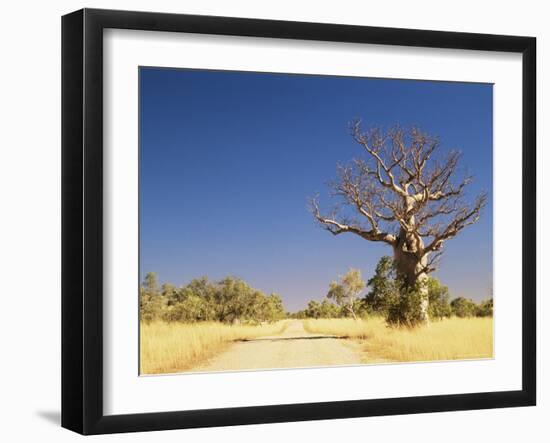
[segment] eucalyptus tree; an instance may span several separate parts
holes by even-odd
[[[366,285],[358,269],[350,269],[345,275],[340,278],[340,281],[333,281],[330,283],[329,290],[327,294],[327,298],[332,300],[355,319],[357,319],[357,309],[359,301],[358,296],[360,292],[364,289]]]

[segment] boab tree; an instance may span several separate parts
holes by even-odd
[[[319,224],[334,235],[351,232],[365,240],[386,243],[392,247],[397,274],[405,286],[402,294],[420,293],[417,322],[428,322],[428,293],[426,285],[428,274],[434,271],[444,243],[459,234],[465,227],[478,221],[482,208],[486,205],[487,195],[483,192],[469,202],[465,200],[465,190],[472,180],[471,176],[458,174],[459,152],[453,150],[442,156],[438,155],[439,139],[415,128],[405,130],[397,126],[385,131],[375,128],[363,131],[360,126],[360,121],[356,121],[350,125],[352,138],[362,147],[364,157],[351,160],[350,164],[337,166],[337,179],[329,184],[332,196],[339,201],[330,213],[322,212],[316,198],[311,201],[312,212]]]

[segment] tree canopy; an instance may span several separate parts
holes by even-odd
[[[217,282],[212,282],[206,277],[195,279],[188,284],[178,288],[171,284],[167,283],[162,286],[162,291],[158,291],[158,285],[155,273],[148,273],[140,290],[140,310],[141,318],[145,321],[157,320],[190,322],[201,321],[218,321],[226,323],[239,322],[248,322],[252,323],[276,321],[285,317],[283,302],[279,295],[274,293],[267,295],[262,292],[251,287],[243,280],[232,277],[227,277]]]

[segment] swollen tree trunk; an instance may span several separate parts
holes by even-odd
[[[397,274],[403,281],[407,289],[413,288],[416,286],[420,294],[420,319],[422,323],[429,323],[428,311],[429,303],[427,283],[428,277],[425,271],[427,263],[427,257],[423,256],[419,253],[424,247],[422,240],[419,236],[415,236],[408,234],[402,229],[394,247],[394,260]]]

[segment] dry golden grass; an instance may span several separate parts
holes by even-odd
[[[245,325],[228,325],[216,322],[192,323],[187,324],[175,322],[169,323],[159,321],[146,324],[142,324],[140,332],[140,374],[155,374],[181,372],[187,370],[220,352],[232,341],[279,334],[283,331],[286,326],[287,322],[283,321],[271,324],[257,326]]]
[[[421,327],[413,329],[387,327],[383,319],[379,318],[370,318],[365,320],[341,319],[332,319],[304,320],[304,327],[308,332],[328,334],[355,339],[361,342],[364,353],[363,360],[367,363],[390,361],[396,362],[491,358],[493,357],[493,318],[454,318],[433,322],[427,327]]]

